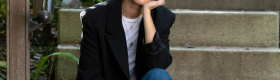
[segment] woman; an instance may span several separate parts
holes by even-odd
[[[81,19],[83,26],[83,30],[81,44],[81,53],[78,67],[78,71],[77,80],[141,80],[170,80],[171,78],[168,74],[164,69],[168,68],[172,61],[172,57],[169,52],[169,41],[168,37],[170,33],[170,29],[175,19],[175,15],[169,10],[163,6],[164,0],[153,1],[149,0],[110,0],[95,5],[87,9],[81,13]]]

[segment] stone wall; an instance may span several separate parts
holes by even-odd
[[[240,48],[227,48],[227,47],[223,49],[210,49],[200,48],[190,49],[184,48],[180,49],[174,48],[171,47],[171,51],[170,51],[173,57],[173,61],[171,65],[167,70],[171,76],[174,80],[280,80],[280,52],[279,48],[248,48],[251,50],[248,50]]]
[[[184,46],[184,43],[188,43],[195,46],[211,46],[216,45],[234,47],[278,47],[279,41],[279,18],[278,13],[274,12],[248,12],[236,11],[173,11],[176,15],[176,19],[171,29],[171,32],[169,37],[171,46]],[[59,12],[59,17],[58,38],[59,44],[78,44],[81,40],[82,25],[80,20],[79,13],[85,9],[61,9]]]
[[[280,0],[164,0],[166,1],[165,6],[170,9],[201,9],[206,10],[204,9],[211,10],[255,10],[259,11],[270,10],[276,11],[280,10],[280,4],[279,6]]]
[[[214,49],[203,47],[190,48],[174,47],[170,47],[170,52],[173,57],[173,61],[171,65],[167,70],[171,77],[175,80],[280,80],[280,52],[279,48],[249,48],[246,50],[245,48],[241,48],[223,47],[223,49]],[[77,73],[77,61],[71,59],[63,56],[57,56],[55,66],[55,80],[75,80]],[[58,48],[59,51],[71,53],[77,57],[79,57],[80,53],[79,47],[68,45],[59,45]]]
[[[194,46],[215,46],[215,45],[231,47],[278,47],[279,43],[279,18],[278,13],[272,12],[257,12],[227,11],[173,11],[176,15],[176,19],[171,29],[169,38],[171,46],[183,46],[187,43]]]

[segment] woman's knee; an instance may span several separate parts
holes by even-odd
[[[157,68],[155,68],[151,70],[146,73],[141,80],[172,80],[172,79],[168,73],[168,72],[163,69]]]

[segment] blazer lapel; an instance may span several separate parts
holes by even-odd
[[[113,4],[110,4],[108,9],[107,28],[107,33],[105,33],[105,37],[115,57],[121,68],[125,74],[128,79],[130,78],[128,62],[128,57],[127,48],[126,39],[122,24],[122,18],[121,5],[121,1],[113,0],[112,3]]]

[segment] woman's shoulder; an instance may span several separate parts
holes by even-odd
[[[160,6],[156,8],[157,14],[157,15],[166,16],[169,18],[171,18],[175,17],[175,14],[170,10],[164,6]]]
[[[159,20],[155,22],[157,22],[161,25],[163,26],[164,25],[169,25],[166,27],[171,28],[173,23],[174,23],[175,19],[175,14],[167,8],[164,6],[160,6],[156,8],[155,11],[156,20]]]
[[[107,12],[107,8],[110,2],[111,1],[103,1],[105,2],[101,2],[90,7],[89,7],[85,10],[80,13],[80,16],[81,20],[86,17],[89,17],[91,19],[95,19],[105,17],[105,15]]]

